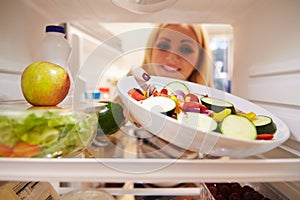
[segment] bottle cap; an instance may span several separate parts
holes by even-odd
[[[46,27],[46,32],[54,32],[65,33],[65,31],[64,27],[60,26],[53,25],[49,25],[47,26]]]
[[[85,94],[84,92],[85,99],[91,100],[91,99],[95,100],[100,99],[101,95],[102,94],[98,91],[85,91]]]
[[[106,93],[104,92],[109,93],[110,92],[110,88],[106,87],[100,87],[99,90],[101,92]]]

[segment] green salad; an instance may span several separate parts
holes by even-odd
[[[55,109],[46,109],[43,110],[11,111],[0,112],[0,156],[5,157],[63,157],[72,156],[84,149],[93,139],[96,133],[97,127],[97,116],[93,114],[82,113],[78,113],[70,111]]]

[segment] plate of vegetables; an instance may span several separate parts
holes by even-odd
[[[121,99],[125,107],[133,117],[144,128],[159,137],[182,148],[215,156],[244,157],[260,154],[276,148],[288,139],[290,135],[288,127],[275,115],[263,108],[251,102],[239,97],[223,91],[186,81],[162,77],[152,76],[147,83],[147,88],[142,89],[136,80],[132,75],[121,79],[116,86]]]

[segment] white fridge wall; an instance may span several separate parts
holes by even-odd
[[[300,141],[300,108],[300,95],[299,91],[300,81],[300,40],[299,36],[300,30],[300,15],[299,11],[300,5],[300,1],[295,0],[285,1],[276,1],[268,0],[251,7],[233,26],[234,34],[234,65],[232,85],[232,93],[255,102],[266,108],[275,114],[287,123],[295,139]]]
[[[277,3],[272,3],[273,1],[264,1],[258,6],[252,7],[237,23],[233,24],[234,36],[234,65],[233,91],[245,97],[248,97],[246,88],[247,84],[234,84],[235,83],[243,82],[248,81],[250,73],[266,75],[274,73],[282,72],[282,74],[287,73],[291,70],[300,72],[300,60],[299,56],[300,50],[300,41],[299,37],[300,27],[300,15],[299,10],[300,6],[300,2],[296,0],[291,1],[275,1]],[[291,66],[286,66],[289,62]],[[300,105],[299,100],[297,105]]]
[[[300,141],[300,120],[299,116],[300,96],[298,89],[300,85],[300,42],[299,38],[300,26],[300,16],[299,12],[300,0],[276,0],[256,1],[248,0],[235,4],[231,2],[232,7],[224,7],[222,3],[217,3],[210,7],[206,1],[198,2],[192,9],[194,14],[189,19],[201,23],[228,23],[233,25],[234,35],[234,66],[232,84],[232,92],[237,95],[266,107],[277,115],[288,124],[295,140]],[[117,22],[127,20],[127,22],[140,21],[156,22],[160,20],[170,21],[170,15],[175,9],[183,13],[189,10],[181,0],[167,11],[156,13],[149,18],[142,18],[114,6],[107,0],[104,3],[112,12],[107,13],[104,7],[92,1],[87,4],[83,4],[78,0],[76,5],[66,1],[62,4],[49,1],[29,1],[12,0],[0,2],[1,27],[0,68],[0,99],[5,100],[23,99],[20,88],[20,74],[27,65],[39,59],[39,45],[44,37],[44,26],[51,23],[59,23],[80,20],[96,20],[108,22]],[[177,22],[186,22],[186,18],[178,14]],[[98,12],[105,14],[106,18],[101,18]],[[196,15],[195,9],[199,10],[199,19]],[[74,15],[81,10],[82,16]],[[112,17],[113,11],[120,11]],[[98,10],[90,10],[94,6]],[[162,19],[161,15],[168,17]],[[208,12],[203,12],[205,7]]]
[[[295,139],[300,141],[300,95],[299,91],[300,69],[300,23],[300,0],[266,0],[262,1],[252,0],[235,1],[229,0],[209,0],[205,1],[185,0],[180,0],[170,9],[150,15],[140,16],[115,7],[110,0],[97,1],[89,0],[82,1],[58,0],[0,0],[0,34],[1,38],[0,53],[0,99],[22,99],[19,80],[22,70],[29,64],[38,59],[38,47],[44,36],[44,28],[46,24],[66,22],[77,20],[97,20],[101,22],[186,22],[209,23],[227,23],[233,25],[234,35],[234,67],[232,85],[232,93],[253,101],[267,108],[287,123]],[[299,160],[297,156],[299,152],[298,142],[294,142],[292,146],[295,150],[295,159],[232,160],[224,161],[213,160],[203,161],[189,161],[192,163],[175,163],[171,169],[162,174],[171,181],[181,179],[189,176],[200,181],[246,181],[299,181]],[[83,167],[87,169],[91,165],[98,169],[98,163],[94,164],[94,160],[74,160],[51,160],[49,165],[49,160],[38,160],[36,164],[35,159],[18,160],[1,158],[1,180],[9,179],[14,180],[45,180],[88,181],[93,178],[97,181],[107,175],[107,180],[130,180],[136,178],[129,175],[124,177],[115,175],[115,171],[105,168],[106,163],[112,163],[124,167],[141,167],[132,159],[127,161],[115,159],[104,161],[102,166],[108,172],[103,175],[99,169],[96,174],[93,170],[82,171]],[[160,178],[161,172],[157,171],[154,175],[148,176],[151,180]],[[156,161],[146,160],[141,164],[156,165]],[[194,170],[182,172],[184,167],[194,168]],[[148,179],[139,175],[135,180]],[[296,183],[291,189],[300,188]],[[263,172],[256,169],[262,165]],[[271,152],[275,159],[278,154]],[[59,178],[56,172],[62,172]],[[24,169],[31,171],[24,174]],[[84,177],[81,172],[88,173]]]
[[[20,76],[25,67],[31,63],[39,60],[39,46],[45,35],[45,25],[51,23],[62,23],[58,22],[52,21],[26,5],[26,1],[14,0],[2,0],[0,3],[0,27],[1,25],[0,34],[1,38],[0,55],[0,100],[18,100],[23,99],[20,86]]]

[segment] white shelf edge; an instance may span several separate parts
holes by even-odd
[[[154,183],[161,182],[220,182],[224,181],[253,182],[265,182],[300,181],[300,176],[299,172],[300,166],[300,158],[294,159],[261,159],[263,160],[251,159],[218,160],[183,160],[161,159],[117,159],[113,158],[103,159],[91,159],[74,158],[54,159],[32,158],[28,159],[24,158],[0,158],[0,179],[8,181],[54,181],[87,182],[124,182],[128,181],[135,182],[150,182]]]

